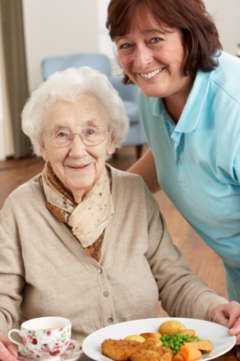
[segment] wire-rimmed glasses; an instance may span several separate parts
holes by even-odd
[[[58,148],[65,147],[69,147],[71,144],[73,140],[75,135],[78,135],[86,146],[95,146],[103,142],[106,138],[107,132],[107,128],[105,127],[93,126],[88,126],[90,125],[84,127],[79,131],[81,132],[74,133],[68,128],[61,128],[56,130],[49,134],[48,133],[49,139],[50,141],[53,146]]]

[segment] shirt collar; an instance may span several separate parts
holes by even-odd
[[[193,131],[197,126],[200,118],[202,114],[202,110],[204,106],[206,99],[208,91],[209,83],[211,72],[206,72],[198,71],[192,88],[187,101],[183,110],[182,114],[178,123],[175,130],[182,133],[188,133]]]

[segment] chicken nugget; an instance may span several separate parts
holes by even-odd
[[[163,352],[161,357],[161,361],[171,361],[173,360],[173,356],[174,356],[173,352],[170,347],[163,347],[165,346],[161,347],[162,348],[162,352]]]
[[[144,337],[147,341],[147,339],[152,339],[154,340],[156,345],[159,346],[163,345],[162,344],[161,339],[161,334],[158,332],[154,332],[150,333],[150,332],[148,333],[142,333],[140,336]]]
[[[133,361],[144,361],[142,360],[149,361],[172,361],[173,359],[173,354],[172,350],[168,347],[160,346],[156,346],[156,345],[153,340],[149,338],[149,339],[144,342],[146,343],[141,344],[140,348],[130,356],[130,360]]]
[[[146,339],[144,343],[142,343],[139,349],[140,351],[140,349],[151,350],[158,351],[156,352],[162,353],[163,351],[163,347],[157,345],[155,340],[151,338],[147,338],[149,339]]]
[[[162,361],[162,355],[158,352],[153,350],[143,349],[138,351],[137,351],[130,356],[130,360],[133,361]]]
[[[130,358],[131,354],[137,351],[139,346],[141,345],[141,343],[136,341],[130,340],[119,340],[107,339],[103,341],[102,346],[102,354],[116,361],[126,361]]]

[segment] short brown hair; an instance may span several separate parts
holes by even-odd
[[[137,9],[141,6],[146,10],[150,11],[157,22],[171,28],[177,28],[182,32],[183,38],[183,45],[187,53],[187,56],[183,71],[185,75],[195,75],[198,69],[207,72],[213,70],[218,64],[216,57],[222,48],[217,29],[209,13],[208,13],[202,0],[111,0],[108,9],[108,16],[106,24],[112,41],[118,36],[124,35],[128,32]],[[124,83],[130,83],[129,78],[125,76]]]

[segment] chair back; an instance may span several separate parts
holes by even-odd
[[[110,81],[114,87],[119,93],[121,97],[124,101],[129,101],[133,102],[137,104],[138,91],[138,87],[134,84],[130,84],[126,85],[122,83],[122,77],[118,76],[112,76],[111,78],[110,76]]]
[[[110,78],[111,74],[111,64],[109,58],[105,54],[97,53],[86,53],[82,54],[77,54],[58,56],[45,58],[42,62],[41,67],[42,65],[42,72],[43,80],[49,79],[47,78],[57,71],[61,71],[71,67],[75,67],[75,68],[83,66],[88,66],[93,68],[103,73]]]

